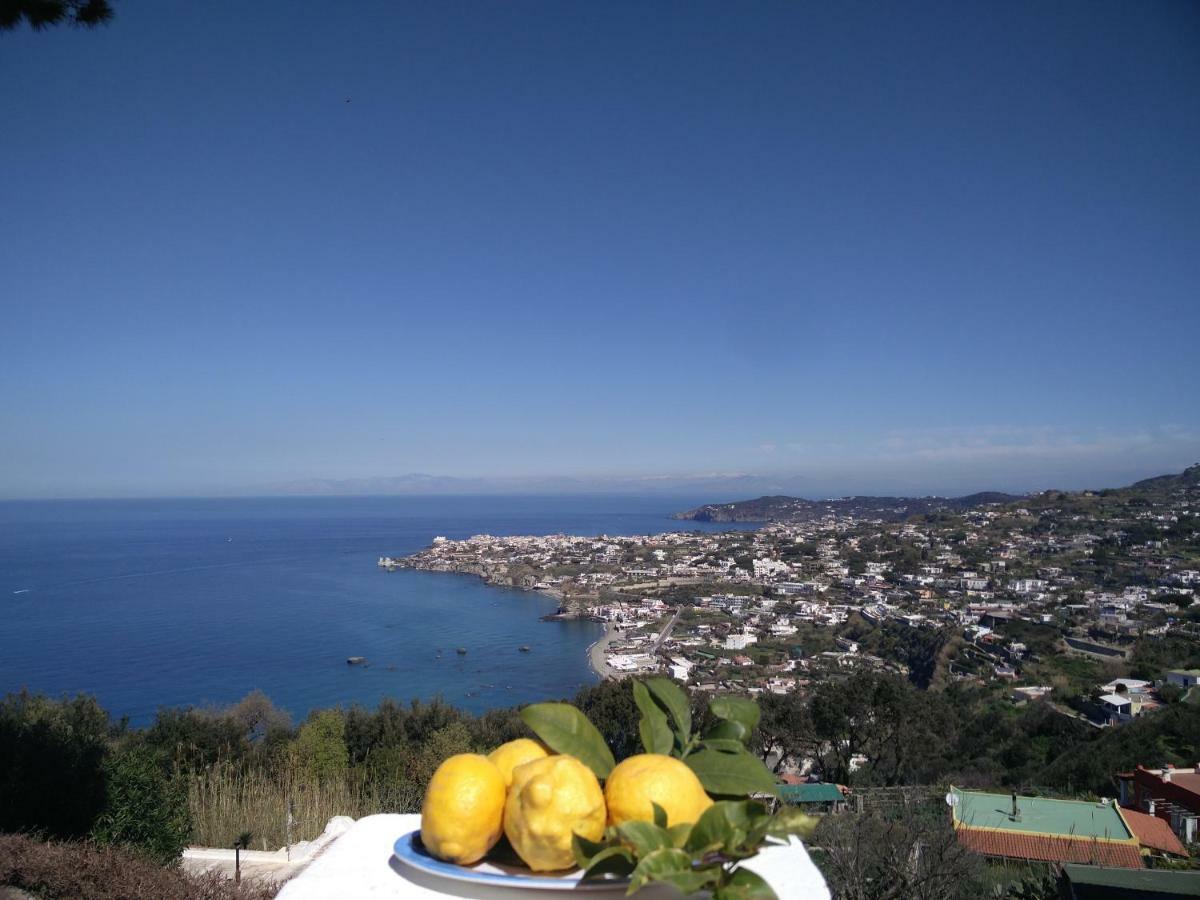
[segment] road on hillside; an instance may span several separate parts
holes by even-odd
[[[682,609],[678,609],[657,638],[651,652],[656,654],[670,634],[682,613]]]

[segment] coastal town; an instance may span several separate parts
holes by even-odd
[[[954,682],[1002,683],[1013,703],[1041,702],[1099,727],[1118,726],[1184,696],[1200,683],[1200,465],[1177,475],[1151,479],[1123,489],[1075,492],[1048,491],[1018,498],[983,494],[946,504],[917,503],[915,516],[904,506],[841,501],[727,505],[718,509],[729,522],[745,521],[744,513],[773,517],[753,530],[667,532],[646,536],[489,536],[452,540],[438,536],[426,550],[405,558],[381,557],[379,566],[475,575],[490,583],[544,592],[558,600],[557,618],[586,618],[606,624],[605,636],[591,649],[593,666],[605,678],[663,672],[701,692],[804,693],[820,682],[861,670],[896,673],[924,689]],[[713,506],[679,516],[712,519]]]

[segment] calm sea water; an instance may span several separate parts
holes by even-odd
[[[671,521],[669,513],[707,501],[703,498],[564,497],[329,498],[5,502],[0,507],[0,693],[26,688],[55,695],[91,692],[111,712],[144,725],[160,706],[228,704],[259,688],[299,719],[312,708],[436,696],[473,711],[568,695],[593,680],[585,652],[602,630],[594,623],[539,623],[555,602],[531,593],[491,587],[470,576],[377,569],[378,556],[408,554],[427,546],[436,534],[458,539],[474,534],[644,534],[681,528],[715,530],[723,526]],[[352,654],[370,658],[367,668],[345,664]]]

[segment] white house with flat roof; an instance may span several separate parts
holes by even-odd
[[[1128,696],[1113,693],[1101,695],[1098,700],[1107,722],[1113,724],[1130,721],[1132,717],[1132,702]]]

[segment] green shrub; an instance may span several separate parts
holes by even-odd
[[[22,691],[0,699],[0,831],[36,830],[57,838],[81,837],[88,832],[104,801],[102,765],[110,728],[109,717],[93,698],[82,695],[60,701]]]
[[[332,709],[315,712],[301,728],[293,746],[298,762],[310,779],[317,781],[344,777],[349,766],[349,755],[345,739],[346,719],[340,710]]]
[[[110,754],[103,764],[106,796],[105,804],[91,834],[99,843],[124,845],[137,849],[156,862],[167,863],[177,859],[187,843],[190,832],[186,783],[170,774],[169,764],[162,754],[139,742],[132,742]]]

